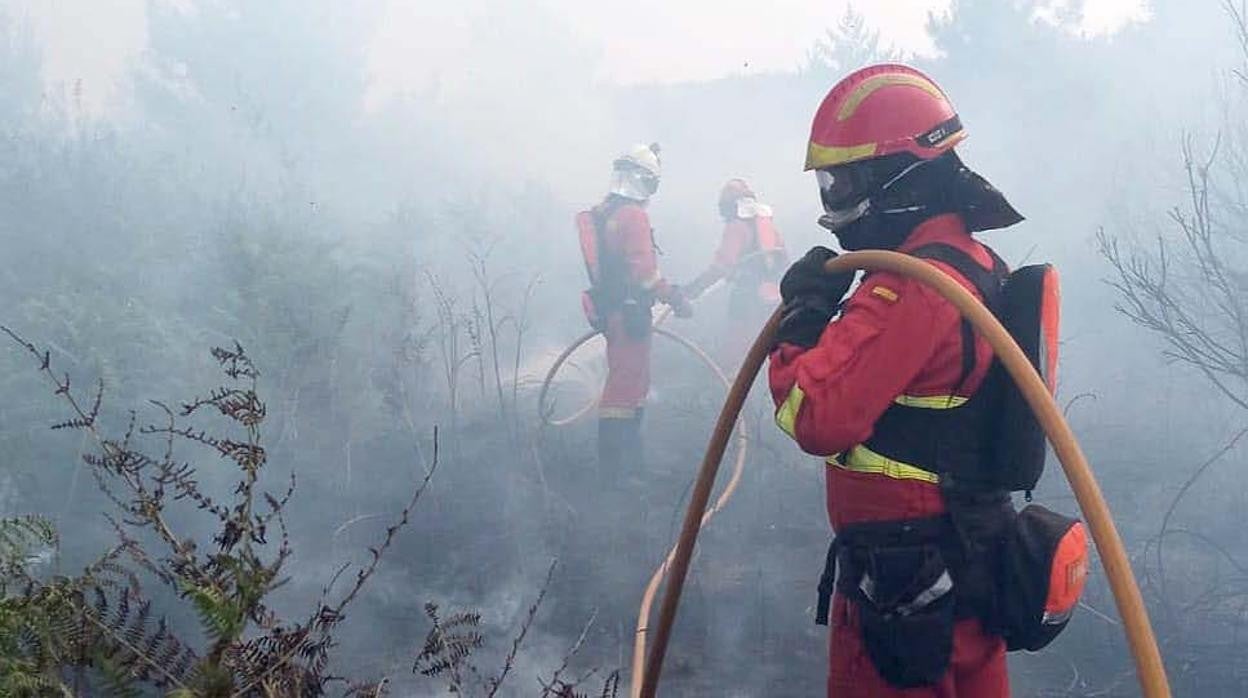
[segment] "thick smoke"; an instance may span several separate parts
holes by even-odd
[[[830,240],[814,223],[820,211],[814,181],[800,170],[810,117],[829,85],[858,63],[899,56],[861,18],[828,16],[826,37],[790,70],[700,80],[620,85],[605,78],[601,52],[550,4],[483,0],[440,4],[193,1],[148,4],[145,42],[129,56],[105,107],[83,103],[81,86],[45,82],[40,42],[17,3],[0,3],[0,239],[8,262],[0,272],[1,321],[41,344],[81,383],[105,380],[105,421],[123,429],[129,408],[188,398],[214,384],[208,347],[239,340],[260,363],[274,488],[293,470],[300,482],[289,520],[297,555],[278,610],[306,608],[344,560],[361,561],[430,464],[435,425],[442,459],[430,492],[339,636],[343,672],[392,679],[396,695],[441,695],[439,686],[410,672],[428,626],[422,605],[480,610],[488,636],[482,666],[502,661],[556,557],[554,579],[503,693],[532,696],[594,617],[575,669],[628,670],[641,589],[671,542],[723,390],[679,345],[661,345],[654,357],[655,388],[646,418],[648,461],[644,472],[602,472],[594,462],[592,419],[563,429],[540,426],[536,386],[556,352],[586,330],[578,300],[585,281],[571,216],[602,198],[611,159],[633,142],[661,142],[666,171],[650,212],[666,275],[688,281],[708,265],[720,231],[715,198],[727,177],[744,176],[773,210],[792,256]],[[1218,3],[1161,3],[1114,32],[1098,33],[1095,14],[1077,31],[1068,3],[957,2],[926,25],[931,50],[913,60],[947,88],[972,136],[960,152],[1028,217],[1022,226],[984,236],[1009,262],[1053,261],[1064,274],[1062,397],[1099,476],[1129,547],[1140,553],[1182,481],[1226,440],[1242,418],[1190,368],[1165,363],[1159,342],[1116,312],[1111,270],[1097,253],[1097,232],[1146,241],[1171,229],[1167,211],[1186,202],[1181,145],[1211,149],[1234,104],[1238,47],[1231,21]],[[760,383],[747,412],[750,453],[740,492],[700,541],[664,680],[672,695],[816,695],[822,690],[827,643],[810,618],[826,537],[819,462],[803,456],[774,429]],[[63,417],[19,351],[0,352],[1,513],[40,512],[55,518],[64,538],[63,564],[71,568],[111,542],[99,516],[108,506],[76,458],[86,444],[43,428]],[[1101,573],[1095,572],[1087,608],[1052,651],[1011,661],[1019,695],[1131,695],[1128,658]],[[1195,486],[1175,516],[1185,528],[1205,531],[1233,563],[1247,553],[1230,516],[1245,498],[1229,461]],[[714,351],[734,328],[723,293],[699,303],[696,318],[669,326]],[[556,390],[556,412],[569,412],[596,387],[595,363],[585,359]],[[1222,554],[1176,542],[1171,567],[1231,575]],[[1036,496],[1074,511],[1055,466]],[[1189,628],[1163,636],[1177,652],[1195,652]],[[203,479],[224,488],[233,480],[204,460]],[[1218,653],[1234,628],[1210,627]],[[1206,680],[1223,676],[1217,655]],[[1153,580],[1149,600],[1165,610]],[[715,9],[700,30],[714,33]]]

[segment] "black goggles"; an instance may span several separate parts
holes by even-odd
[[[824,209],[829,212],[849,209],[889,186],[919,162],[918,158],[908,153],[899,154],[859,161],[816,170],[816,177]]]

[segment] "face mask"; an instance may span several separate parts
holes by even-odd
[[[825,210],[818,220],[818,224],[835,234],[841,230],[865,216],[870,208],[870,199],[863,199],[860,203],[849,208],[843,209]]]
[[[826,210],[817,223],[835,234],[844,250],[876,249],[895,249],[921,220],[927,206],[914,204],[906,205],[900,202],[890,205],[894,188],[905,178],[929,162],[920,160],[909,164],[887,178],[881,176],[881,166],[859,168],[866,173],[854,175],[852,170],[844,171],[838,184],[836,172],[818,171],[817,176]],[[857,203],[839,208],[828,204],[859,199]],[[874,182],[883,182],[876,187]]]
[[[751,219],[760,217],[767,218],[773,217],[773,209],[768,205],[760,202],[753,198],[743,198],[737,202],[735,214],[737,218],[744,219]]]
[[[916,212],[901,212],[885,215],[875,212],[871,212],[839,227],[832,231],[842,249],[848,251],[857,251],[867,249],[896,250],[926,216],[921,210]],[[824,226],[826,215],[820,218],[820,224]]]

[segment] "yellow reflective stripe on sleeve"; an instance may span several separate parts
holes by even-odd
[[[827,460],[827,465],[856,472],[881,475],[900,480],[915,480],[935,484],[939,483],[939,476],[929,471],[887,457],[860,445],[850,450],[844,458],[833,457]]]
[[[804,400],[804,393],[799,386],[795,383],[788,396],[778,409],[775,416],[776,425],[790,437],[796,439],[795,432],[795,424],[798,413]]]
[[[966,397],[954,395],[944,395],[922,396],[900,395],[894,401],[897,405],[927,409],[951,409],[960,407],[968,401]]]

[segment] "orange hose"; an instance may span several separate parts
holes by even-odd
[[[549,417],[545,409],[547,396],[555,376],[575,351],[602,333],[598,331],[591,331],[578,338],[558,356],[546,375],[539,393],[539,417],[546,425],[558,427],[569,425],[585,417],[597,407],[599,398],[592,398],[570,415],[557,419]],[[671,305],[665,305],[654,317],[651,326],[657,328],[671,316],[673,312]],[[703,291],[699,297],[721,285],[724,281],[720,279]],[[677,340],[698,353],[700,351],[681,338]]]
[[[647,626],[654,598],[675,553],[675,546],[668,553],[664,561],[653,573],[644,593],[638,615],[634,645],[632,672],[632,694],[635,698],[640,688],[645,667]],[[601,333],[592,331],[578,338],[561,353],[548,371],[539,395],[539,409],[545,422],[551,426],[563,426],[576,421],[597,406],[597,401],[593,400],[570,416],[559,419],[545,419],[546,396],[555,376],[562,366],[580,347]],[[727,503],[736,491],[742,477],[748,449],[748,435],[743,424],[738,431],[738,447],[732,476],[713,506],[702,517],[701,525],[705,526]],[[657,315],[654,324],[654,333],[676,342],[697,356],[716,376],[727,389],[732,384],[723,371],[706,352],[691,341],[677,334],[658,327],[672,312],[669,307]]]
[[[1169,698],[1170,691],[1161,656],[1123,545],[1102,494],[1085,457],[1053,397],[1020,348],[992,314],[958,282],[933,265],[905,254],[883,251],[864,251],[844,254],[828,262],[825,269],[829,274],[857,270],[894,272],[927,284],[952,303],[988,342],[1025,397],[1051,442],[1088,524],[1110,584],[1145,698]],[[779,311],[775,312],[759,334],[741,368],[721,412],[702,463],[670,567],[670,574],[640,693],[641,698],[654,698],[670,635],[699,528],[727,442],[747,394],[768,353],[779,319]]]
[[[646,637],[653,600],[676,552],[674,545],[664,560],[654,572],[646,587],[638,613],[634,644],[632,667],[631,696],[635,698],[639,695],[645,670],[646,648]],[[734,494],[741,480],[747,455],[748,435],[744,424],[740,424],[738,429],[737,450],[732,476],[719,497],[701,518],[700,528],[705,527],[714,516],[724,507]],[[712,370],[727,389],[731,388],[731,383],[720,367],[702,350],[691,342],[678,335],[656,328],[655,333],[664,335],[681,344],[699,357],[706,366]]]
[[[546,375],[539,393],[538,402],[539,417],[542,421],[551,426],[563,426],[573,423],[586,415],[596,407],[598,403],[597,397],[592,399],[570,416],[558,419],[549,418],[546,409],[547,396],[554,377],[574,352],[601,333],[597,330],[593,330],[579,337],[558,356]]]

